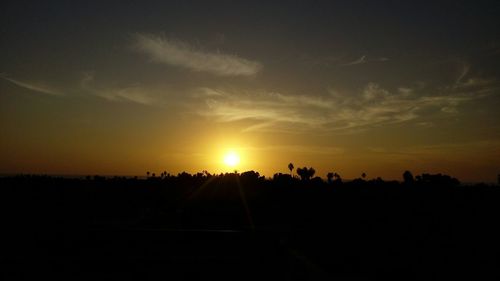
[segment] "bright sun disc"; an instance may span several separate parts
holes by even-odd
[[[228,152],[224,157],[224,162],[227,166],[231,167],[235,167],[240,161],[240,159],[239,155],[234,152]]]

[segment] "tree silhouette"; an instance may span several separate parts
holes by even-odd
[[[252,170],[251,171],[247,171],[240,174],[240,179],[241,177],[242,181],[251,182],[255,182],[259,179],[260,175],[259,173]]]
[[[364,180],[366,178],[366,174],[364,171],[361,175],[361,176]]]
[[[298,175],[299,175],[302,180],[307,180],[311,179],[314,175],[315,174],[315,170],[311,167],[311,168],[304,167],[302,168],[297,168],[296,171]]]
[[[292,175],[294,167],[293,163],[289,163],[288,166],[289,171],[290,169],[290,174]]]
[[[455,178],[451,177],[448,175],[444,175],[440,173],[436,174],[422,174],[420,177],[420,181],[418,181],[422,184],[432,185],[447,186],[456,186],[460,184],[460,182]]]
[[[336,183],[341,184],[342,182],[342,180],[339,174],[335,172],[333,176],[335,184]]]
[[[334,173],[333,172],[329,172],[328,174],[327,172],[327,178],[329,183],[332,183],[332,180],[334,176]]]
[[[414,178],[411,172],[407,170],[403,174],[403,180],[405,184],[412,184],[414,182]]]
[[[309,168],[308,172],[311,178],[312,177],[313,177],[315,173],[315,171],[312,167],[310,168]]]
[[[306,178],[305,177],[305,173],[304,169],[299,167],[299,168],[296,169],[296,172],[298,176],[302,179]]]

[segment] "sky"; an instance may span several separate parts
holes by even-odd
[[[171,173],[208,171],[212,173],[255,170],[266,176],[279,172],[288,173],[288,162],[296,167],[312,166],[322,178],[331,170],[348,179],[359,177],[364,171],[368,178],[400,179],[405,170],[419,173],[445,173],[465,181],[495,182],[500,169],[500,5],[497,1],[2,1],[0,7],[0,173],[94,174],[109,175],[145,175],[146,171]],[[233,168],[223,164],[226,153],[237,154],[241,162]]]

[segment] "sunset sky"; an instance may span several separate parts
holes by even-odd
[[[442,172],[466,181],[495,182],[500,169],[500,4],[496,1],[150,1],[3,1],[0,10],[0,173],[23,173],[127,175],[145,175],[146,171],[170,173],[208,171],[217,172],[256,170],[267,176],[287,171],[290,161],[297,167],[312,166],[322,178],[331,170],[348,179],[359,177],[364,171],[368,178],[400,179],[406,169],[416,174]],[[225,164],[225,158],[232,151],[241,161],[233,168]]]

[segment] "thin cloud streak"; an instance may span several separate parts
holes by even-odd
[[[55,96],[62,96],[65,95],[61,92],[55,89],[42,83],[36,82],[27,81],[23,81],[11,78],[3,74],[0,74],[0,78],[1,78],[22,88],[23,88],[39,93]]]
[[[366,63],[366,59],[365,61],[366,56],[365,55],[361,57],[356,60],[350,62],[345,64],[342,64],[342,66],[348,66],[360,64]]]
[[[138,86],[132,86],[130,87],[121,88],[117,89],[103,90],[95,92],[95,94],[101,97],[110,101],[125,101],[139,104],[144,105],[152,105],[155,103],[155,99],[145,94],[145,90]]]
[[[472,89],[465,91],[449,91],[441,94],[429,95],[414,93],[417,89],[403,88],[393,93],[374,83],[370,83],[357,95],[340,95],[335,92],[328,96],[313,96],[287,95],[270,92],[239,92],[205,88],[198,89],[193,98],[203,100],[206,105],[199,108],[197,112],[201,115],[213,118],[219,122],[237,122],[250,121],[242,130],[243,132],[258,131],[264,132],[269,131],[296,132],[310,130],[317,130],[325,132],[338,131],[338,132],[347,131],[354,132],[366,129],[405,122],[416,121],[431,114],[453,115],[458,113],[458,107],[470,101],[487,96],[493,88],[487,88]]]
[[[301,145],[277,145],[273,146],[248,147],[243,147],[242,150],[254,152],[257,151],[276,151],[295,152],[308,154],[329,155],[340,155],[345,153],[345,148],[337,146],[331,146]]]
[[[156,62],[184,68],[194,71],[201,72],[205,72],[221,76],[252,76],[258,73],[262,68],[262,64],[258,62],[239,57],[235,55],[231,55],[218,53],[212,53],[198,50],[186,43],[178,40],[174,40],[159,36],[142,34],[133,35],[135,48],[140,51],[149,55],[152,60]]]
[[[500,165],[500,141],[493,139],[482,139],[465,142],[454,142],[430,144],[414,145],[405,146],[397,148],[385,147],[372,147],[367,149],[367,154],[372,154],[376,157],[383,155],[394,160],[398,159],[403,163],[408,163],[409,161],[413,163],[420,162],[420,167],[429,167],[428,163],[442,163],[444,169],[450,166],[454,166],[460,163],[466,163],[466,170],[463,171],[469,173],[472,169],[476,169],[476,172],[485,173],[484,168],[484,164],[496,166]],[[493,176],[495,171],[491,171]]]
[[[364,55],[359,58],[353,61],[347,63],[341,64],[339,65],[342,66],[351,66],[355,65],[364,64],[370,62],[381,62],[388,61],[389,59],[384,57],[373,59],[366,59],[366,57],[368,56]]]
[[[144,105],[150,106],[162,104],[156,96],[151,94],[152,90],[147,90],[142,87],[137,85],[119,88],[98,88],[94,86],[94,76],[91,74],[85,74],[80,82],[80,86],[85,92],[98,97],[114,102],[129,102]]]

